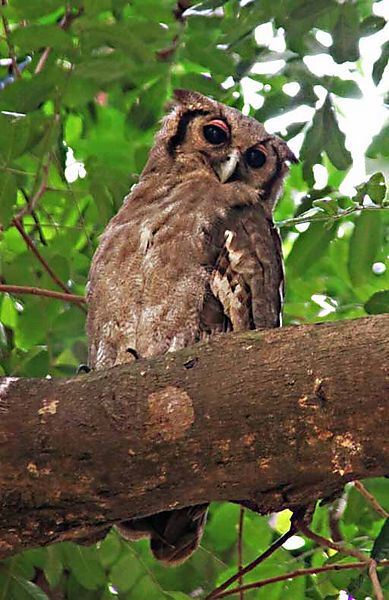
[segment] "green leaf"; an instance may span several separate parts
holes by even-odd
[[[328,577],[330,581],[336,589],[348,589],[349,583],[354,579],[356,571],[352,570],[341,570],[337,571],[335,570],[328,573]],[[345,557],[341,554],[337,553],[332,556],[327,560],[325,561],[324,565],[339,564],[348,564],[353,562],[357,562],[357,559],[353,557]]]
[[[49,326],[49,320],[48,320],[44,310],[47,305],[47,300],[40,298],[32,298],[34,299],[29,299],[19,317],[20,321],[20,326],[15,334],[15,342],[20,349],[29,350],[34,346],[45,342],[47,329]]]
[[[216,551],[221,552],[231,547],[236,543],[237,529],[237,525],[239,517],[239,507],[231,503],[223,503],[213,508],[206,530],[206,540],[212,543],[212,546]]]
[[[389,559],[389,519],[386,520],[378,536],[375,541],[371,554],[372,558],[379,560]]]
[[[277,513],[274,525],[275,528],[278,533],[283,534],[287,532],[290,529],[292,512],[288,509],[283,510]]]
[[[357,99],[362,97],[362,93],[360,87],[355,81],[346,79],[342,79],[338,77],[332,76],[328,76],[323,78],[323,83],[326,88],[331,92],[336,95],[342,97],[351,98],[355,98]]]
[[[11,328],[15,328],[17,324],[18,313],[15,306],[15,300],[10,295],[6,294],[2,294],[2,297],[0,297],[0,321],[3,325]]]
[[[308,18],[313,20],[320,15],[324,13],[328,8],[329,0],[307,0],[300,2],[298,6],[291,12],[290,17],[291,20]]]
[[[33,583],[14,573],[6,574],[0,573],[0,600],[49,600],[48,596],[37,586]]]
[[[328,95],[323,107],[323,126],[325,133],[325,149],[328,156],[334,166],[341,170],[347,169],[352,163],[351,153],[345,148],[345,134],[340,129],[335,115],[335,111],[330,99]]]
[[[360,26],[360,33],[362,37],[371,35],[381,30],[386,24],[386,20],[382,17],[374,15],[370,15],[370,16],[363,20]]]
[[[66,557],[67,562],[74,576],[80,584],[88,590],[96,590],[103,586],[106,580],[105,573],[98,559],[96,547],[82,547],[72,543],[66,543],[62,545],[62,549]]]
[[[313,206],[322,208],[327,214],[332,216],[337,214],[338,212],[338,203],[336,199],[334,198],[324,198],[316,200],[312,201]]]
[[[129,74],[136,68],[131,57],[123,56],[116,52],[113,52],[107,56],[92,58],[84,61],[77,66],[76,65],[75,73],[77,77],[88,79],[93,82],[103,85],[117,81],[123,78],[128,79]]]
[[[382,46],[381,54],[375,63],[373,67],[372,77],[374,82],[376,86],[380,83],[384,72],[388,64],[389,58],[389,41]]]
[[[45,576],[51,588],[55,588],[58,584],[61,578],[63,572],[62,551],[58,545],[52,545],[47,547],[46,553],[46,560],[43,568]]]
[[[2,114],[0,114],[0,163],[8,164],[12,159],[21,155],[26,147],[30,133],[30,125],[29,120],[23,117],[14,117]]]
[[[56,25],[47,24],[49,25],[31,25],[27,27],[21,27],[15,30],[12,34],[12,42],[18,47],[20,51],[26,53],[46,47],[50,47],[59,50],[66,50],[72,47],[72,40],[71,36]]]
[[[364,306],[365,311],[369,314],[374,314],[389,313],[389,290],[386,290],[377,292],[371,296]]]
[[[367,157],[372,158],[384,158],[389,157],[389,146],[388,142],[389,136],[389,123],[374,137],[372,142],[368,148],[366,152]]]
[[[170,592],[165,592],[166,596],[174,600],[187,600],[191,598],[191,596],[188,596],[188,595],[181,592],[176,592],[168,591]]]
[[[131,553],[129,552],[123,554],[117,562],[112,566],[110,573],[110,579],[114,587],[120,592],[125,592],[131,589],[139,578],[143,571],[143,569],[138,559]]]
[[[12,9],[15,13],[20,19],[34,19],[46,14],[56,11],[59,8],[63,8],[63,2],[60,0],[43,0],[28,2],[24,0],[12,0]]]
[[[30,581],[25,580],[16,575],[14,576],[15,584],[17,584],[12,587],[16,587],[14,594],[14,598],[20,598],[32,600],[49,600],[48,596],[43,592],[40,588]],[[17,587],[18,588],[23,591],[24,595],[23,596],[19,595],[21,593],[16,591]]]
[[[361,191],[362,197],[367,194],[374,203],[378,205],[382,205],[385,199],[387,190],[386,185],[384,173],[378,172],[371,176],[367,182],[360,187],[359,185],[357,188],[358,192]]]
[[[388,512],[389,510],[389,482],[388,478],[370,478],[367,480],[363,481],[363,483],[367,489],[375,498],[384,509]]]
[[[373,275],[372,270],[372,266],[379,248],[382,242],[382,220],[379,211],[371,211],[365,210],[355,219],[355,227],[351,236],[349,247],[348,270],[352,284],[356,287],[360,287],[370,279]]]
[[[301,150],[300,157],[303,162],[303,176],[310,186],[313,186],[314,180],[312,170],[313,165],[320,162],[320,157],[321,153],[324,149],[326,138],[326,132],[324,128],[323,114],[323,108],[316,111],[310,127],[306,133]]]
[[[3,226],[7,226],[12,217],[13,211],[13,207],[16,201],[17,191],[15,176],[11,172],[7,171],[0,171],[0,222]]]
[[[45,70],[38,74],[31,79],[22,79],[15,82],[1,91],[0,100],[0,110],[15,112],[26,113],[35,110],[43,103],[55,94],[56,86],[60,84],[64,73]]]
[[[338,226],[335,224],[330,227],[326,227],[321,223],[311,223],[308,229],[299,235],[294,243],[291,251],[286,261],[287,273],[294,277],[305,277],[306,272],[313,266],[326,251],[328,245],[335,235]]]
[[[279,597],[287,599],[288,598],[296,600],[303,600],[308,597],[306,594],[306,577],[297,577],[297,578],[287,581],[284,584],[282,593]]]
[[[360,33],[358,12],[356,6],[349,4],[344,4],[339,7],[339,16],[335,27],[332,33],[333,39],[333,43],[330,49],[331,54],[337,63],[342,63],[346,61],[355,62],[359,57],[359,39]]]
[[[111,566],[117,559],[121,550],[121,542],[117,533],[112,529],[108,534],[104,540],[98,544],[97,548],[99,559],[104,568]]]

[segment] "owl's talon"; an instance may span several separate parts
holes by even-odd
[[[86,374],[90,372],[91,372],[91,368],[88,365],[84,364],[80,364],[77,369],[77,375]]]

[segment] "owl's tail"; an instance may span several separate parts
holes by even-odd
[[[185,561],[199,546],[203,533],[208,510],[208,503],[172,511],[167,511],[146,517],[122,522],[117,527],[118,531],[125,539],[136,540],[145,537],[150,537],[150,547],[155,558],[169,565],[177,565]]]

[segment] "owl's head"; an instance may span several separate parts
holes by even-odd
[[[157,171],[174,169],[175,174],[180,172],[186,176],[192,171],[197,173],[200,168],[204,168],[223,186],[239,180],[257,191],[259,195],[274,203],[281,188],[282,182],[288,170],[288,163],[296,163],[297,159],[284,141],[274,135],[269,135],[262,124],[256,120],[244,115],[238,110],[218,102],[197,92],[178,89],[174,93],[176,103],[173,110],[164,120],[163,125],[156,138],[144,175]]]

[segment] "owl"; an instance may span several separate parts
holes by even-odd
[[[120,210],[107,226],[93,259],[89,277],[87,330],[89,341],[89,364],[92,369],[101,369],[174,351],[221,333],[280,326],[283,289],[283,268],[280,239],[272,220],[272,212],[290,164],[297,160],[285,142],[274,135],[269,135],[262,124],[234,109],[194,91],[175,90],[175,107],[164,120],[139,181],[126,198]],[[170,564],[181,563],[198,547],[206,521],[207,505],[198,505],[122,522],[118,527],[121,534],[128,539],[150,536],[151,550],[156,558]]]

